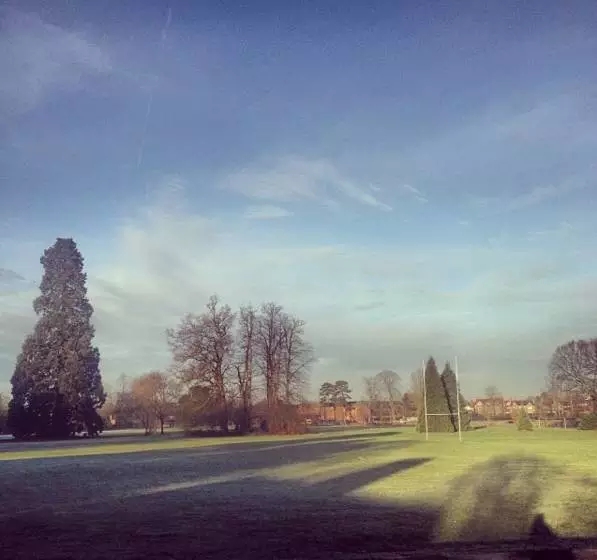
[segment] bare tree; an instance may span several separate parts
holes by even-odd
[[[365,395],[368,405],[368,423],[371,423],[374,415],[374,411],[379,411],[379,407],[381,399],[381,393],[378,376],[364,377]]]
[[[419,369],[411,373],[410,378],[410,392],[412,393],[417,411],[421,411],[424,407],[424,382],[423,371]]]
[[[269,415],[269,431],[283,430],[280,412],[281,405],[293,405],[299,402],[308,377],[308,373],[313,360],[313,351],[311,345],[304,339],[304,322],[286,313],[280,305],[270,302],[262,305],[257,319],[255,352],[256,364],[263,382]]]
[[[228,305],[221,305],[217,296],[213,295],[209,300],[206,311],[200,315],[187,314],[176,329],[168,329],[167,334],[174,361],[182,381],[190,385],[195,384],[208,387],[213,395],[213,403],[220,412],[219,424],[225,432],[228,428],[229,412],[229,385],[235,362],[234,339],[233,333],[235,316]]]
[[[597,339],[589,340],[573,340],[556,348],[549,365],[549,372],[552,384],[561,387],[565,387],[571,392],[577,392],[591,399],[593,412],[597,412]]]
[[[165,373],[158,371],[153,371],[138,378],[133,385],[138,404],[142,409],[148,411],[149,416],[153,415],[158,421],[160,425],[160,433],[164,435],[164,425],[166,418],[172,414],[179,397],[179,385],[174,378]]]
[[[492,413],[493,417],[497,417],[497,404],[502,397],[501,393],[496,386],[492,385],[486,387],[485,392],[486,397],[490,402],[492,406]]]
[[[238,394],[242,409],[240,425],[240,431],[244,433],[249,430],[252,404],[253,384],[253,374],[255,363],[255,357],[257,334],[257,315],[255,310],[251,305],[241,307],[238,317],[237,340],[237,349],[238,357],[235,365],[237,376],[238,390]]]
[[[384,396],[387,400],[390,416],[391,423],[394,423],[396,419],[396,404],[400,396],[399,386],[400,382],[400,377],[396,372],[389,370],[384,370],[377,374],[378,381],[381,388],[384,393]]]
[[[145,435],[152,433],[154,429],[156,417],[154,410],[151,404],[152,390],[143,375],[132,380],[130,387],[130,395],[132,397],[128,403],[129,407],[129,412],[133,414],[140,422],[145,431]]]
[[[284,327],[285,315],[281,306],[270,302],[262,305],[258,319],[256,351],[260,370],[264,382],[267,405],[270,412],[274,412],[279,403],[281,383],[282,353],[284,342]]]
[[[281,373],[284,395],[284,399],[287,404],[299,404],[308,385],[308,374],[314,361],[314,355],[313,348],[309,342],[305,340],[305,322],[291,315],[284,314],[282,321],[282,332],[283,342],[281,352],[282,356]]]

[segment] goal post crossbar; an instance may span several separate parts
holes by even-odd
[[[425,430],[425,436],[427,442],[429,438],[428,416],[450,416],[452,417],[456,415],[458,419],[458,431],[459,441],[462,442],[462,428],[460,404],[460,388],[458,370],[458,360],[456,356],[455,359],[456,394],[457,406],[457,412],[447,413],[428,413],[427,408],[427,395],[426,386],[425,363],[423,359],[422,366],[423,387],[424,399],[424,408]]]

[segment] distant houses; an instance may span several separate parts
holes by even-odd
[[[342,405],[323,405],[318,403],[308,402],[299,405],[299,414],[306,420],[308,424],[356,424],[364,425],[371,424],[388,425],[393,423],[398,424],[404,424],[406,420],[415,423],[417,418],[413,415],[405,417],[404,412],[395,415],[394,420],[387,407],[379,406],[380,405],[371,407],[369,402],[364,401],[350,401],[346,406]]]
[[[490,418],[512,418],[519,409],[524,408],[529,416],[545,418],[554,417],[575,417],[592,411],[592,403],[589,397],[583,397],[579,395],[565,399],[557,399],[543,392],[541,396],[524,399],[492,398],[476,398],[470,400],[467,408],[477,417]]]

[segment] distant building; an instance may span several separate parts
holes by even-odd
[[[389,422],[390,418],[388,414],[379,416],[374,413],[377,411],[372,411],[368,402],[360,401],[350,401],[346,406],[342,405],[327,405],[327,406],[312,402],[299,405],[299,413],[313,424],[323,423],[346,424],[358,424],[362,425],[374,423],[380,423]]]
[[[592,403],[590,397],[579,395],[570,395],[565,398],[556,399],[543,393],[542,395],[536,398],[530,397],[525,399],[497,398],[499,399],[479,398],[471,399],[469,407],[474,414],[488,418],[495,417],[512,417],[520,408],[524,408],[530,416],[549,417],[561,416],[572,417],[592,412]]]

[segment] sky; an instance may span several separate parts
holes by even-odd
[[[121,373],[132,376],[170,364],[165,332],[187,312],[200,313],[213,292],[231,306],[274,300],[305,321],[317,358],[311,377],[312,395],[324,380],[348,379],[357,398],[363,394],[362,377],[390,368],[401,374],[406,391],[410,374],[431,354],[441,364],[457,355],[463,395],[472,399],[493,384],[505,395],[523,397],[543,389],[549,359],[556,346],[574,338],[597,336],[597,252],[595,248],[597,174],[597,3],[591,1],[412,2],[331,0],[220,2],[130,0],[36,2],[4,1],[0,18],[0,391],[10,392],[9,382],[22,341],[36,320],[31,306],[41,278],[40,255],[59,237],[74,237],[84,257],[104,380],[109,388]]]

